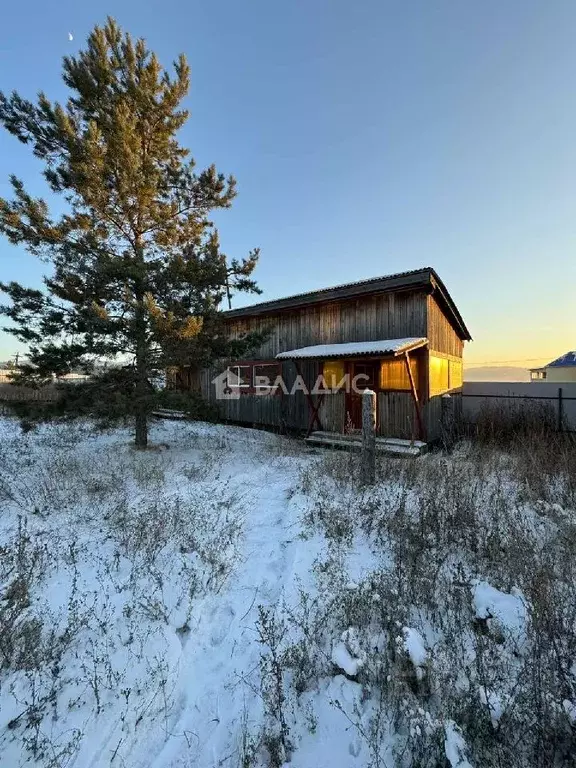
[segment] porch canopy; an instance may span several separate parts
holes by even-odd
[[[371,356],[386,355],[399,356],[428,344],[428,338],[418,337],[407,337],[398,339],[315,345],[283,352],[276,355],[276,359],[283,360],[316,359],[326,359],[343,358],[373,355]]]
[[[424,437],[424,429],[419,399],[416,386],[410,365],[409,353],[428,344],[428,339],[424,337],[407,337],[403,338],[383,340],[314,345],[283,352],[276,355],[277,360],[290,360],[294,362],[298,375],[303,376],[299,364],[299,360],[319,360],[342,359],[370,357],[400,357],[404,358],[411,391],[415,406],[420,436]],[[319,410],[325,393],[320,394],[316,404],[313,400],[311,395],[308,391],[306,395],[310,411],[310,419],[307,436],[311,435],[315,422],[322,429],[319,416]]]

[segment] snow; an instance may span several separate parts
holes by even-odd
[[[467,748],[466,743],[459,729],[452,720],[448,720],[445,725],[445,739],[444,743],[446,756],[451,768],[472,768],[471,764],[467,759]]]
[[[331,657],[334,664],[350,676],[356,676],[362,665],[359,659],[353,658],[346,646],[344,642],[339,642],[334,646]]]
[[[27,516],[30,531],[54,550],[52,563],[41,577],[33,608],[64,632],[72,611],[79,612],[78,634],[61,661],[66,674],[59,695],[60,717],[54,721],[47,715],[43,726],[48,744],[75,752],[74,768],[95,768],[116,763],[134,768],[171,768],[214,765],[236,746],[247,694],[236,675],[257,668],[260,649],[253,636],[258,603],[276,604],[290,579],[298,548],[292,529],[300,510],[290,504],[289,492],[296,484],[303,458],[282,456],[278,438],[245,430],[167,421],[153,428],[153,443],[171,445],[170,450],[139,455],[131,451],[128,432],[117,431],[97,438],[81,436],[61,453],[89,481],[113,482],[120,511],[106,509],[107,521],[102,518],[97,488],[91,498],[77,498],[77,505],[65,507],[65,487],[77,489],[73,477],[60,476],[45,510]],[[29,693],[25,673],[14,673],[11,684],[0,689],[0,748],[3,765],[18,766],[27,755],[7,725],[22,712]],[[2,458],[27,444],[41,480],[53,441],[49,427],[22,437],[12,421],[2,425]],[[112,517],[121,513],[127,519],[117,523],[146,538],[150,520],[143,510],[151,495],[159,511],[145,548],[155,556],[149,563],[125,541],[126,550],[113,541]],[[123,489],[125,471],[135,467],[148,484],[147,473],[165,473],[157,493],[152,487],[138,488],[129,479]],[[16,534],[18,509],[10,516],[4,509],[2,543]],[[206,470],[205,453],[220,441],[225,444]],[[99,711],[95,717],[94,677],[100,678]],[[167,539],[167,545],[155,553],[156,534]],[[258,716],[258,700],[249,705],[249,718]],[[190,509],[190,527],[180,511]],[[49,691],[50,679],[36,681]],[[170,537],[181,537],[177,546],[170,543]],[[78,732],[77,745],[70,737]]]
[[[546,367],[567,367],[576,366],[576,350],[574,351],[570,351],[566,353],[562,356],[549,363]]]
[[[497,619],[503,627],[518,636],[523,633],[526,622],[526,602],[521,592],[514,586],[509,594],[494,588],[487,581],[477,581],[473,587],[473,606],[476,618],[481,619]]]
[[[336,644],[333,649],[331,658],[333,663],[351,677],[355,677],[366,662],[366,653],[361,649],[357,629],[352,627],[342,633],[341,641]]]
[[[418,679],[422,679],[424,675],[424,670],[428,656],[423,637],[416,629],[408,627],[403,627],[403,642],[404,648],[415,668]]]
[[[572,724],[576,724],[576,703],[569,700],[565,699],[562,703],[563,708],[569,719]]]
[[[405,338],[360,342],[354,342],[334,344],[315,345],[279,353],[275,358],[281,360],[315,358],[339,358],[354,355],[387,354],[395,354],[420,347],[427,343],[427,339],[423,337],[407,337]]]
[[[426,754],[435,763],[461,768],[490,764],[490,732],[482,742],[488,758],[476,760],[471,701],[498,732],[498,746],[533,721],[528,674],[532,636],[529,571],[507,569],[513,558],[494,558],[493,536],[505,547],[516,530],[546,555],[574,514],[567,501],[554,513],[555,498],[531,506],[513,491],[501,464],[477,475],[463,448],[450,456],[429,454],[417,462],[384,463],[376,486],[359,489],[354,482],[354,457],[342,452],[318,455],[302,442],[248,429],[177,421],[155,422],[150,452],[134,452],[129,431],[120,428],[97,434],[91,425],[45,426],[23,435],[16,421],[0,418],[0,618],[4,621],[16,600],[22,600],[13,636],[39,654],[38,665],[25,657],[4,665],[4,642],[0,631],[0,749],[2,766],[51,768],[207,768],[245,765],[254,768],[283,764],[292,768],[356,768],[395,765],[403,754],[407,765]],[[278,734],[278,720],[266,699],[275,686],[261,684],[271,650],[262,636],[260,606],[276,621],[289,745],[273,755],[264,739]],[[564,681],[546,692],[562,722],[576,722],[576,703]],[[511,499],[508,530],[493,514],[494,487],[499,501]],[[462,497],[475,520],[474,536],[453,523],[462,521]],[[565,642],[570,679],[576,676],[571,644]],[[26,589],[19,588],[18,574],[25,576]]]
[[[500,695],[494,691],[483,687],[479,688],[479,694],[481,702],[488,708],[492,724],[495,729],[498,725],[505,709],[504,704]]]

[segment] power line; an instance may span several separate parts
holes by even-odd
[[[541,357],[537,358],[528,358],[513,360],[503,360],[481,361],[477,362],[472,365],[467,365],[468,368],[481,366],[482,365],[507,365],[513,363],[533,362],[540,361],[547,361],[551,358],[547,357]]]

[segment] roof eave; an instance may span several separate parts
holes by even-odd
[[[439,293],[454,319],[456,326],[455,330],[458,332],[462,341],[472,341],[472,337],[457,307],[445,285],[433,268],[430,268],[431,278],[431,282],[433,289]]]
[[[376,351],[370,351],[350,353],[346,353],[336,350],[332,353],[313,355],[315,356],[301,355],[290,356],[290,351],[283,352],[276,355],[276,359],[283,361],[296,360],[309,360],[316,361],[330,359],[335,359],[350,360],[370,357],[378,359],[388,357],[399,357],[416,350],[425,347],[430,341],[426,338],[421,338],[410,344],[404,345],[400,350]],[[306,348],[293,351],[296,352],[301,351]],[[338,344],[333,346],[339,346]]]
[[[342,300],[353,299],[372,294],[427,287],[430,283],[430,267],[421,269],[339,285],[327,288],[286,297],[268,302],[262,302],[249,306],[231,310],[225,310],[222,315],[228,319],[232,319],[277,313],[314,305]]]
[[[452,325],[463,341],[471,341],[472,338],[457,307],[442,280],[432,267],[426,267],[418,270],[356,282],[287,297],[236,309],[227,310],[222,313],[225,319],[231,320],[278,314],[310,306],[354,299],[369,295],[421,289],[437,293]]]

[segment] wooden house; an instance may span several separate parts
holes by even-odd
[[[268,332],[267,339],[248,359],[231,361],[219,369],[188,372],[189,385],[198,388],[206,398],[218,403],[223,418],[235,422],[310,433],[349,434],[360,428],[361,390],[367,387],[377,391],[377,431],[382,437],[412,440],[432,441],[440,437],[441,395],[462,390],[462,346],[471,337],[455,304],[440,278],[431,267],[328,288],[224,312],[228,333],[236,338],[255,330]],[[276,382],[275,386],[264,388],[261,381]],[[358,384],[352,391],[348,383],[355,378]],[[338,387],[346,379],[348,386]]]

